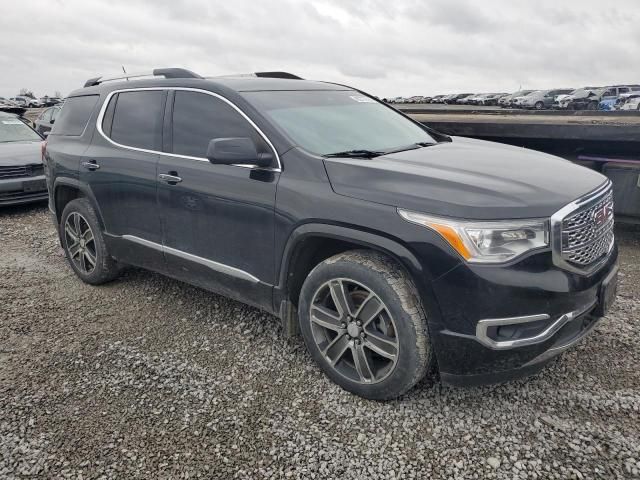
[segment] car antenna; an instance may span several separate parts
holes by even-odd
[[[129,79],[126,75],[128,75],[124,66],[125,65],[120,66],[122,67],[123,72],[125,75],[125,77],[126,81],[129,81]]]

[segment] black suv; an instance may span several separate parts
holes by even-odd
[[[427,374],[458,385],[501,381],[534,372],[590,332],[616,296],[617,248],[614,241],[611,185],[603,175],[558,158],[520,148],[439,134],[361,91],[341,85],[299,79],[289,74],[272,72],[236,77],[204,78],[183,69],[157,69],[152,77],[126,81],[93,79],[68,97],[47,141],[45,153],[51,207],[70,266],[85,283],[100,284],[116,278],[123,265],[137,265],[227,295],[281,317],[286,334],[301,333],[312,357],[332,380],[348,390],[368,398],[387,399],[403,394]]]

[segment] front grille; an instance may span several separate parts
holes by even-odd
[[[567,215],[562,221],[562,233],[561,255],[564,260],[577,267],[588,267],[607,255],[614,241],[614,233],[613,198],[610,186],[599,198],[593,201],[587,206],[579,209]]]
[[[43,165],[33,164],[35,165],[15,166],[0,166],[0,179],[7,179],[29,177],[42,175],[44,171]]]

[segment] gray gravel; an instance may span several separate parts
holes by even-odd
[[[263,312],[169,279],[139,270],[129,270],[122,279],[102,287],[85,286],[73,275],[62,256],[44,205],[0,210],[0,478],[318,478],[522,479],[529,478],[640,478],[640,228],[619,228],[622,271],[620,294],[615,308],[590,337],[533,378],[499,386],[465,389],[423,384],[397,402],[375,403],[350,395],[328,381],[312,363],[300,341],[284,341],[277,320]]]

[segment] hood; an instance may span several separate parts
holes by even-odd
[[[430,214],[457,218],[484,219],[547,218],[565,205],[602,185],[607,179],[598,173],[560,158],[523,148],[453,136],[454,141],[369,159],[324,159],[330,182],[335,192],[342,195]]]
[[[18,166],[32,164],[41,164],[41,141],[24,141],[20,142],[14,142],[0,143],[0,166]]]

